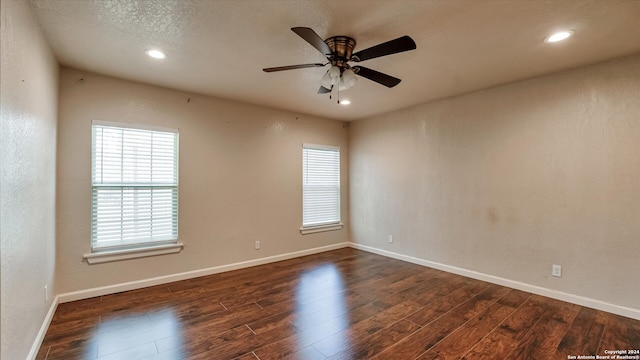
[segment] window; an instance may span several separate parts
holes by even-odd
[[[303,234],[320,231],[333,230],[342,228],[340,216],[340,149],[337,147],[307,144],[303,144],[303,226],[301,230]]]
[[[107,250],[114,251],[177,243],[178,227],[178,130],[132,127],[126,124],[93,121],[92,131],[92,251],[97,252]]]

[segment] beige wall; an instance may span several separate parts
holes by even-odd
[[[58,73],[58,66],[36,23],[32,17],[27,3],[23,1],[1,0],[0,5],[1,18],[0,105],[0,248],[1,336],[0,358],[9,360],[26,358],[56,294],[55,275],[55,167]],[[48,300],[45,301],[44,285],[48,285]]]
[[[58,277],[61,293],[76,291],[239,262],[324,246],[348,241],[348,129],[340,122],[135,83],[63,67],[60,78],[60,97],[58,161],[58,227]],[[175,128],[180,130],[179,179],[179,240],[186,245],[182,253],[93,265],[82,262],[82,255],[90,251],[91,165],[91,123],[93,119]],[[342,214],[346,227],[342,230],[302,236],[299,232],[301,224],[301,148],[305,142],[340,146],[342,150]],[[253,250],[256,239],[262,242],[261,250]]]
[[[640,309],[640,124],[640,55],[434,102],[356,122],[350,126],[350,181],[352,241],[381,249],[623,306]],[[563,276],[557,279],[550,276],[552,263],[563,265]],[[394,243],[387,243],[388,234],[394,235]]]

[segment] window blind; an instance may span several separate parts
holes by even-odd
[[[336,147],[306,144],[303,144],[303,227],[307,227],[324,225],[340,223],[340,149]]]
[[[99,250],[136,247],[160,243],[177,243],[178,223],[178,135],[176,130],[162,131],[107,124],[94,122],[92,129],[92,250]]]

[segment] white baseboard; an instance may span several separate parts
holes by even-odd
[[[537,286],[474,271],[431,261],[401,254],[356,243],[349,243],[350,247],[388,257],[428,267],[463,276],[523,291],[559,300],[615,314],[635,319],[640,321],[640,309],[629,308],[577,295]]]
[[[59,302],[62,303],[79,300],[126,291],[178,281],[204,276],[235,270],[275,262],[294,258],[338,249],[348,247],[349,243],[345,242],[336,244],[273,256],[240,262],[197,270],[174,274],[139,280],[83,290],[59,294]]]
[[[28,355],[27,356],[27,360],[35,360],[43,341],[56,310],[59,303],[59,296],[55,296],[43,322],[34,341]]]

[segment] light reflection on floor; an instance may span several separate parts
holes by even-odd
[[[156,359],[155,355],[162,355],[161,358],[167,360],[179,360],[185,358],[182,326],[171,309],[166,309],[140,314],[116,316],[105,320],[101,319],[88,344],[85,358],[89,359],[110,360],[121,359],[125,360],[138,359]]]
[[[304,348],[320,340],[327,339],[329,335],[338,333],[348,328],[348,310],[345,298],[345,288],[342,276],[334,264],[327,264],[313,268],[301,275],[300,279],[295,291],[296,303],[297,303],[296,316],[294,324],[298,330],[296,334],[299,349]],[[330,346],[335,352],[348,348],[350,344],[347,336],[333,336]]]

